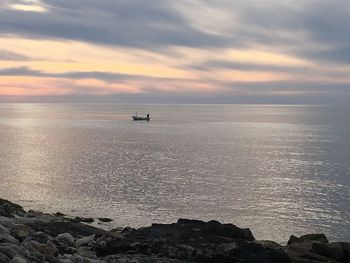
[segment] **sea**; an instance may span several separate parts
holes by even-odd
[[[147,226],[153,223],[170,223],[182,218],[220,221],[251,229],[254,237],[285,243],[291,234],[324,233],[331,240],[350,241],[350,106],[298,105],[201,105],[101,104],[29,104],[0,104],[0,197],[20,204],[27,210],[32,209],[51,213],[60,212],[73,216],[114,218],[114,222],[100,227],[135,227]],[[140,117],[150,113],[151,121],[133,121],[131,117],[137,112]]]

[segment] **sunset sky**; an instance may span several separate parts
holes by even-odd
[[[0,0],[0,101],[113,101],[235,103],[239,102],[260,103],[345,103],[350,100],[350,1],[344,0],[195,0]]]

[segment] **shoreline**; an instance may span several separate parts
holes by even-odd
[[[62,263],[84,262],[91,263],[115,263],[188,262],[260,262],[264,263],[291,262],[309,263],[326,262],[350,262],[350,242],[329,242],[326,236],[322,234],[309,234],[299,237],[291,236],[286,245],[281,245],[273,241],[255,239],[249,228],[243,229],[231,224],[223,224],[214,220],[206,222],[200,220],[180,219],[175,223],[169,224],[154,224],[136,229],[130,227],[113,229],[109,231],[86,224],[92,222],[93,218],[84,218],[80,217],[70,218],[60,213],[50,214],[31,210],[26,212],[21,206],[4,199],[0,199],[0,262],[9,263],[43,262]],[[102,222],[107,222],[113,220],[102,216],[98,220]]]

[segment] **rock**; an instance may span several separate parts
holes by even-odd
[[[198,220],[179,219],[177,224],[187,226],[196,231],[204,231],[204,232],[220,236],[231,238],[236,238],[243,239],[249,241],[251,241],[256,240],[255,239],[251,232],[249,228],[243,229],[237,227],[237,226],[230,224],[222,224],[219,222],[214,220],[207,222],[208,223]]]
[[[54,243],[53,244],[50,240],[48,243],[44,244],[39,243],[35,241],[32,241],[32,246],[41,254],[49,256],[53,256],[58,255],[58,250]]]
[[[11,234],[19,240],[23,241],[25,237],[26,237],[31,233],[34,231],[29,227],[25,225],[21,224],[16,224],[12,226],[10,230]]]
[[[40,243],[44,244],[48,242],[51,239],[46,233],[39,231],[37,232],[36,232],[30,236],[31,240],[34,240]]]
[[[23,257],[19,256],[15,256],[10,262],[11,263],[28,263]]]
[[[323,234],[306,234],[308,235],[304,235],[299,238],[300,241],[315,241],[324,243],[328,243],[328,241],[327,237]]]
[[[92,218],[76,217],[72,219],[67,219],[71,222],[75,222],[77,223],[81,222],[86,223],[90,223],[94,222],[94,219]]]
[[[308,234],[300,237],[299,238],[295,236],[294,235],[290,236],[289,240],[287,244],[290,245],[294,243],[301,242],[315,242],[328,243],[328,241],[327,237],[323,234]]]
[[[224,253],[228,253],[233,252],[231,251],[237,248],[237,244],[235,243],[224,243],[219,245],[216,248],[217,251],[220,252]]]
[[[22,247],[17,245],[11,244],[0,244],[0,252],[4,254],[10,258],[14,258],[13,257],[20,254],[21,255],[25,254],[25,249]]]
[[[61,233],[63,234],[59,234],[56,238],[57,241],[61,243],[64,243],[70,246],[73,245],[74,245],[74,237],[69,233]]]
[[[89,236],[94,234],[99,235],[110,235],[109,232],[95,227],[80,223],[69,222],[61,221],[53,221],[49,222],[36,222],[28,223],[27,225],[31,227],[32,229],[36,231],[40,231],[44,232],[48,235],[52,236],[56,236],[62,233],[70,233],[73,237]]]
[[[14,224],[14,219],[12,218],[5,217],[0,215],[0,224],[5,227],[10,227],[14,225],[15,223]]]
[[[110,222],[114,220],[110,218],[109,218],[98,218],[99,221],[104,222]]]
[[[7,243],[14,244],[18,245],[19,243],[19,241],[15,238],[12,236],[8,234],[0,234],[0,243]]]
[[[9,263],[11,260],[8,256],[0,252],[0,262],[3,263]]]
[[[346,250],[345,252],[344,245],[345,243],[338,242],[326,243],[320,243],[316,242],[312,244],[312,252],[322,255],[326,257],[340,261],[341,261],[345,258]]]
[[[10,232],[7,228],[0,224],[0,234],[9,234]]]
[[[56,212],[54,215],[58,217],[63,217],[66,215],[60,212]]]
[[[94,241],[95,237],[95,233],[94,235],[83,237],[79,239],[78,238],[75,242],[76,247],[85,246],[86,246],[90,243]]]
[[[0,198],[0,215],[7,216],[11,216],[15,215],[24,216],[25,212],[25,211],[20,205],[16,204],[13,203],[7,200],[3,199]],[[4,215],[1,213],[5,213]]]
[[[90,247],[83,246],[82,247],[78,247],[76,254],[78,255],[86,258],[97,259],[96,253],[89,248]]]

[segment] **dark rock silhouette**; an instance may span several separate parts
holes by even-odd
[[[138,229],[128,228],[106,231],[80,222],[82,217],[75,220],[65,217],[62,213],[50,214],[33,211],[26,212],[22,207],[4,199],[0,199],[0,262],[9,263],[23,262],[78,263],[103,263],[124,262],[129,263],[174,262],[197,262],[212,263],[216,262],[263,263],[319,263],[323,262],[350,263],[350,244],[343,242],[329,242],[324,234],[310,234],[299,237],[291,236],[287,245],[283,246],[272,241],[256,241],[249,228],[243,229],[231,224],[223,224],[217,221],[204,222],[200,220],[180,219],[174,224],[155,224],[151,226]]]

